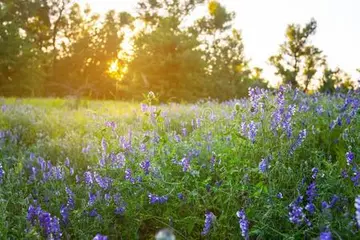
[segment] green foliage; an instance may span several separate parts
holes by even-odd
[[[295,88],[299,86],[300,87],[307,91],[309,86],[322,63],[323,59],[322,52],[310,43],[310,37],[315,34],[317,26],[317,22],[313,19],[303,27],[293,24],[289,25],[286,30],[286,40],[280,47],[279,53],[269,58],[270,63],[276,68],[276,74],[281,77],[284,84],[289,84]]]
[[[163,100],[172,100],[183,99],[194,100],[207,96],[202,93],[203,83],[205,79],[205,62],[202,58],[203,55],[201,50],[197,49],[199,42],[194,36],[190,36],[184,31],[175,25],[171,17],[167,17],[160,20],[155,30],[148,33],[144,31],[137,36],[134,42],[134,48],[133,59],[129,64],[129,70],[127,75],[123,81],[130,84],[130,94],[140,94],[150,90],[158,93]]]
[[[35,99],[19,100],[11,99],[1,100],[0,121],[0,162],[4,171],[0,185],[0,234],[3,239],[46,239],[38,224],[32,227],[26,216],[30,204],[36,204],[61,220],[60,207],[68,202],[66,187],[70,188],[74,195],[75,208],[69,212],[69,224],[60,223],[64,239],[91,239],[98,233],[106,235],[111,239],[151,239],[160,228],[172,228],[177,239],[199,239],[204,225],[204,213],[211,210],[216,216],[216,221],[206,239],[242,239],[236,212],[244,207],[250,225],[250,239],[316,239],[326,226],[332,233],[344,239],[356,239],[358,234],[353,223],[354,199],[358,192],[358,188],[351,179],[352,173],[358,168],[359,154],[359,136],[358,92],[336,93],[331,96],[324,94],[307,95],[301,92],[284,89],[284,118],[290,106],[296,106],[290,122],[292,131],[290,135],[280,122],[276,125],[276,113],[282,110],[279,93],[254,90],[251,101],[245,100],[222,103],[206,102],[199,104],[171,104],[156,106],[159,100],[157,94],[149,93],[145,98],[142,111],[138,103],[103,101],[92,101],[72,107],[71,100],[51,100]],[[294,224],[289,221],[288,206],[300,195],[304,196],[302,207],[306,205],[308,184],[316,181],[317,195],[314,202],[316,212],[312,215],[303,209],[312,226]],[[102,189],[95,180],[91,186],[84,183],[84,171],[90,171],[114,179],[110,189]],[[64,174],[62,179],[57,179],[53,176],[46,181],[38,161],[39,157],[49,160],[54,167],[59,167]],[[167,204],[149,204],[148,193],[169,196]],[[119,216],[114,213],[117,204],[113,197],[121,193],[121,201],[126,203],[125,213]],[[248,130],[242,128],[253,121],[258,124],[254,143],[249,139]],[[113,167],[111,158],[118,154],[125,156],[125,166],[118,168]],[[306,138],[293,152],[289,153],[303,128],[307,130]],[[335,193],[340,199],[332,208],[321,208],[322,201],[329,202]],[[272,155],[266,173],[259,172],[259,162]],[[347,166],[345,154],[351,150],[355,155],[354,166]],[[142,177],[134,183],[125,179],[125,169],[131,169],[134,178]],[[147,158],[151,163],[150,173],[146,174],[139,166]],[[89,192],[100,194],[93,206],[88,203]],[[189,170],[184,171],[180,162],[187,157],[191,158]],[[320,169],[316,180],[312,178],[312,168]],[[88,214],[94,208],[101,217],[92,217]],[[347,178],[340,177],[343,169],[351,176]],[[131,148],[123,144],[124,139],[131,142]],[[102,168],[99,163],[104,157],[107,162]],[[112,196],[108,202],[104,196],[107,192]],[[177,193],[183,193],[184,201],[178,198]],[[107,142],[105,150],[101,143],[103,139]],[[65,164],[67,156],[70,160],[70,167]],[[82,150],[90,145],[89,152]],[[34,177],[32,167],[37,169]],[[74,175],[69,171],[74,168]],[[76,181],[76,174],[81,182]],[[281,191],[282,198],[277,197]]]
[[[0,74],[1,95],[30,96],[89,97],[93,98],[140,99],[143,93],[151,90],[159,94],[161,101],[194,101],[204,98],[211,97],[223,100],[235,97],[242,97],[246,95],[247,88],[252,85],[248,63],[244,56],[244,50],[240,30],[232,30],[232,20],[236,16],[217,1],[208,2],[208,14],[198,19],[191,19],[190,15],[205,0],[143,0],[138,2],[138,10],[135,17],[126,12],[110,11],[103,17],[92,12],[89,6],[83,9],[80,5],[70,0],[42,0],[26,1],[22,0],[8,1],[2,0],[0,18],[4,23],[0,28],[1,43],[0,62],[1,73]],[[130,55],[121,47],[127,30],[134,30],[136,34],[132,36],[133,49]]]
[[[349,90],[353,90],[354,88],[354,83],[349,75],[343,71],[339,68],[333,70],[327,67],[324,70],[323,76],[319,90],[320,92],[333,93],[334,93],[336,89],[339,89],[345,92]]]
[[[251,69],[244,53],[244,46],[241,31],[233,27],[235,13],[227,9],[219,0],[139,0],[136,13],[109,11],[103,16],[93,13],[89,6],[82,7],[73,0],[0,0],[0,94],[6,96],[19,96],[64,97],[106,99],[133,99],[140,100],[144,92],[153,91],[160,95],[160,102],[173,101],[191,102],[211,97],[220,101],[247,96],[247,89],[252,86],[267,87],[267,82],[256,68]],[[329,73],[322,51],[310,43],[310,39],[316,32],[317,24],[314,19],[304,26],[290,24],[286,31],[286,40],[280,47],[279,53],[270,58],[270,62],[276,69],[276,74],[282,78],[283,83],[302,88],[306,92],[320,88],[334,90],[337,83],[344,89],[354,89],[354,84],[350,77],[344,74],[340,84],[328,79],[334,74]],[[201,15],[193,15],[195,10],[206,4],[208,9]],[[131,45],[131,49],[123,49],[123,45]]]

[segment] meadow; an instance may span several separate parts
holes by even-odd
[[[355,202],[359,193],[360,171],[358,166],[360,135],[359,113],[360,101],[359,90],[346,92],[305,94],[301,91],[291,89],[285,86],[276,91],[249,89],[249,98],[218,103],[214,101],[201,101],[195,104],[158,104],[155,96],[150,93],[142,103],[128,102],[51,99],[0,99],[0,239],[152,239],[160,229],[167,228],[172,230],[177,239],[360,239],[359,227],[360,219],[360,198]]]

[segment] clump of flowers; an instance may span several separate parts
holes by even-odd
[[[271,156],[269,157],[263,158],[259,164],[259,170],[261,173],[265,173],[269,168],[270,160],[271,160]]]
[[[93,174],[91,172],[87,171],[84,173],[84,180],[86,184],[90,186],[93,185],[94,181],[93,178]]]
[[[320,233],[320,240],[332,240],[332,235],[330,231],[328,230],[330,229],[326,229],[326,231]]]
[[[350,151],[349,151],[345,154],[346,156],[347,165],[351,165],[352,164],[355,157],[354,153],[353,153]]]
[[[360,195],[356,197],[355,200],[355,208],[356,210],[355,215],[358,227],[359,225],[360,227]]]
[[[204,235],[208,235],[211,229],[216,218],[216,217],[212,212],[208,212],[206,213],[205,214],[205,221],[203,231],[202,230],[201,235],[206,236]]]
[[[3,178],[5,174],[5,172],[1,164],[0,165],[0,183],[4,182],[3,181]]]
[[[290,149],[290,154],[293,154],[296,149],[301,146],[301,145],[304,141],[307,135],[307,133],[306,129],[302,129],[304,130],[301,130],[295,143],[294,142]]]
[[[264,158],[259,164],[259,169],[261,173],[265,173],[266,172],[268,168],[268,164],[269,164],[267,159]]]
[[[149,174],[149,170],[151,166],[150,159],[149,161],[148,159],[140,163],[140,166],[143,170],[146,176],[147,175]]]
[[[183,171],[186,172],[190,167],[190,157],[185,157],[181,160],[180,164],[182,165],[183,168]]]
[[[132,177],[132,173],[131,169],[126,169],[125,172],[125,180],[127,180],[134,184],[135,183],[135,179]]]
[[[100,234],[98,234],[92,239],[95,240],[108,240],[108,237]]]
[[[53,217],[50,213],[43,210],[39,207],[35,207],[31,205],[30,205],[28,209],[27,217],[27,221],[29,221],[33,227],[36,223],[38,223],[43,233],[46,238],[51,239],[57,240],[61,239],[62,233],[60,227],[60,223],[58,218],[57,217]]]
[[[305,219],[305,214],[303,213],[303,209],[300,205],[301,202],[303,198],[301,195],[297,200],[289,205],[289,214],[288,212],[290,222],[295,223],[293,224],[299,225],[303,223]]]
[[[166,196],[159,196],[152,194],[148,194],[149,202],[151,204],[163,204],[167,202],[168,200],[168,196],[164,195]]]
[[[249,223],[245,214],[245,213],[244,209],[241,210],[236,213],[236,214],[239,219],[240,229],[241,227],[242,236],[247,240],[249,239]]]
[[[247,133],[249,140],[253,143],[255,143],[255,138],[258,130],[257,125],[254,121],[251,121],[248,125],[248,133]]]

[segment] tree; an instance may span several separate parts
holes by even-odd
[[[201,50],[197,49],[199,45],[198,40],[193,36],[189,36],[187,32],[182,30],[174,24],[172,17],[165,17],[159,21],[155,30],[150,32],[143,31],[134,39],[133,59],[129,64],[129,70],[124,81],[130,84],[130,92],[139,96],[144,92],[151,91],[155,92],[160,95],[161,100],[168,100],[170,99],[178,101],[182,99],[193,100],[204,96],[201,82],[205,79],[205,62],[202,58],[203,54]]]
[[[48,32],[49,26],[49,22],[48,11],[44,2],[39,0],[30,1],[22,0],[0,0],[0,35],[0,78],[1,94],[10,96],[29,95],[31,96],[41,94],[42,88],[41,86],[45,78],[45,74],[43,66],[46,61],[46,54],[43,50],[47,45],[49,38]]]
[[[82,10],[78,4],[74,4],[71,8],[69,14],[65,17],[63,30],[65,38],[61,43],[60,53],[61,57],[57,60],[57,64],[55,70],[55,78],[51,79],[50,85],[54,89],[50,92],[54,92],[61,96],[65,94],[69,94],[80,96],[89,96],[94,95],[98,97],[111,96],[111,91],[114,95],[116,80],[111,75],[107,74],[110,64],[117,62],[119,53],[123,39],[122,27],[131,23],[130,15],[113,11],[109,11],[105,16],[104,22],[100,22],[100,16],[92,13],[89,7]]]
[[[334,70],[333,70],[328,67],[327,66],[324,70],[324,71],[321,83],[319,90],[320,92],[333,93],[335,92],[337,86],[341,83],[341,79],[339,76],[339,74],[341,70],[338,68]]]
[[[289,84],[293,87],[302,87],[306,91],[314,79],[314,77],[318,71],[319,66],[321,66],[324,58],[321,51],[310,43],[310,37],[316,34],[317,22],[313,19],[303,27],[299,25],[292,24],[287,27],[286,34],[286,40],[280,47],[279,54],[269,57],[270,64],[276,68],[276,75],[280,76],[285,84]]]
[[[240,31],[231,28],[235,14],[229,11],[217,1],[209,1],[208,6],[208,14],[194,21],[187,18],[197,6],[206,1],[182,0],[144,0],[139,2],[138,19],[146,25],[134,39],[134,53],[129,64],[129,70],[121,85],[133,94],[137,91],[144,92],[152,90],[160,95],[161,100],[179,100],[183,99],[194,100],[205,97],[217,98],[223,100],[238,96],[239,97],[246,95],[247,89],[245,81],[249,80],[251,72],[248,67],[248,62],[244,56],[244,49]]]
[[[217,1],[213,0],[208,3],[208,14],[197,21],[194,27],[190,28],[192,32],[197,32],[202,40],[202,46],[204,46],[208,77],[211,81],[206,85],[210,86],[209,92],[211,97],[223,100],[236,97],[242,97],[246,95],[248,86],[247,83],[249,80],[251,72],[248,66],[248,62],[245,57],[244,52],[244,47],[240,30],[232,29],[232,22],[235,18],[235,14],[229,11]]]
[[[146,91],[153,91],[161,95],[161,100],[181,100],[194,101],[200,98],[211,97],[223,100],[246,95],[247,87],[261,80],[260,75],[253,75],[244,54],[244,47],[240,31],[232,28],[232,24],[235,14],[229,11],[218,1],[212,0],[208,2],[208,14],[195,20],[191,15],[196,8],[207,1],[203,0],[139,0],[137,16],[133,17],[127,12],[110,11],[103,17],[93,13],[89,7],[84,9],[71,0],[0,0],[0,80],[0,93],[4,95],[29,96],[61,96],[71,95],[101,98],[138,98]],[[134,21],[142,23],[143,28],[138,30],[133,39],[133,54],[125,58],[121,46],[127,26],[134,29]]]
[[[326,66],[324,70],[323,76],[319,90],[320,92],[333,93],[338,89],[345,91],[355,88],[354,83],[349,74],[348,74],[339,68],[337,68],[333,70]]]

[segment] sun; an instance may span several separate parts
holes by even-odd
[[[120,63],[122,62],[118,60],[120,59],[116,59],[109,62],[109,66],[107,72],[108,75],[112,78],[116,80],[117,80],[121,81],[128,70],[128,66],[126,64]]]
[[[119,69],[119,64],[117,59],[115,60],[114,60],[111,62],[110,63],[109,69],[108,70],[109,74],[113,74],[118,73]]]

